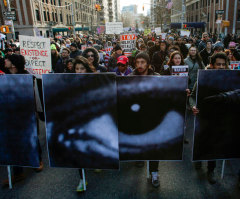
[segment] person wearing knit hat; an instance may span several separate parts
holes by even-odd
[[[51,44],[51,50],[57,50],[57,49],[55,44]]]

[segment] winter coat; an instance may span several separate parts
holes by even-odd
[[[194,85],[197,80],[197,74],[199,69],[204,69],[204,64],[202,63],[197,62],[193,60],[192,60],[190,56],[188,56],[184,61],[185,64],[188,65],[188,74],[189,78],[188,87],[191,91],[193,89]]]
[[[213,52],[212,48],[210,53],[208,53],[206,48],[200,52],[200,55],[202,59],[205,66],[207,66],[210,62],[210,58],[213,54]]]
[[[166,52],[158,51],[154,53],[152,58],[152,62],[151,63],[154,68],[154,71],[158,73],[163,74],[164,70],[164,67],[163,66],[168,54]]]

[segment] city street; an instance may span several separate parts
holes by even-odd
[[[78,169],[49,168],[47,156],[44,127],[44,123],[41,123],[42,134],[40,142],[43,148],[44,168],[43,172],[37,173],[32,169],[26,168],[25,170],[26,176],[25,180],[14,185],[12,190],[5,188],[0,188],[0,199],[50,199],[73,198],[78,198],[91,199],[95,198],[108,199],[112,198],[117,199],[119,198],[124,199],[128,198],[135,199],[149,199],[153,198],[170,199],[181,199],[239,199],[240,194],[240,190],[237,186],[238,178],[237,174],[240,167],[240,161],[236,160],[226,161],[224,177],[221,181],[222,161],[218,161],[216,171],[217,183],[211,186],[206,179],[206,163],[204,163],[202,169],[199,173],[195,170],[191,161],[191,149],[192,139],[191,135],[193,128],[193,117],[188,115],[187,122],[187,130],[186,128],[187,137],[190,141],[190,144],[185,144],[183,162],[160,162],[159,166],[160,184],[160,188],[153,188],[147,179],[147,167],[146,162],[144,168],[137,168],[133,162],[122,162],[120,165],[120,171],[105,170],[99,173],[97,173],[92,170],[87,170],[86,175],[88,184],[86,193],[78,193],[75,191],[79,181]],[[0,167],[0,180],[7,178],[7,171],[6,167]]]

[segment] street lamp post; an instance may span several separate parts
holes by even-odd
[[[76,35],[75,28],[75,9],[73,9],[74,4],[74,0],[72,0],[72,4],[71,8],[72,14],[72,21],[73,31],[74,37]]]

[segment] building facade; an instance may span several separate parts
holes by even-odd
[[[239,0],[186,0],[186,22],[190,22],[194,23],[199,22],[204,22],[205,24],[205,31],[207,31],[211,33],[216,33],[218,34],[223,33],[240,34],[240,4]],[[222,27],[222,20],[227,20],[230,22],[230,26],[226,28],[226,33],[225,31],[225,27]],[[223,10],[223,14],[219,16],[216,12],[219,10]],[[235,5],[236,2],[236,7]]]
[[[97,22],[97,12],[95,6],[97,0],[12,0],[10,5],[12,10],[15,10],[16,14],[16,19],[14,22],[14,26],[16,38],[20,35],[39,36],[43,36],[47,37],[51,36],[55,34],[60,34],[65,35],[73,33],[73,25],[75,28],[76,32],[83,31],[88,31],[95,30],[99,24]],[[0,17],[0,21],[1,25],[5,24],[5,19],[3,13],[7,10],[4,6],[2,1],[0,1],[0,6],[1,10]]]

